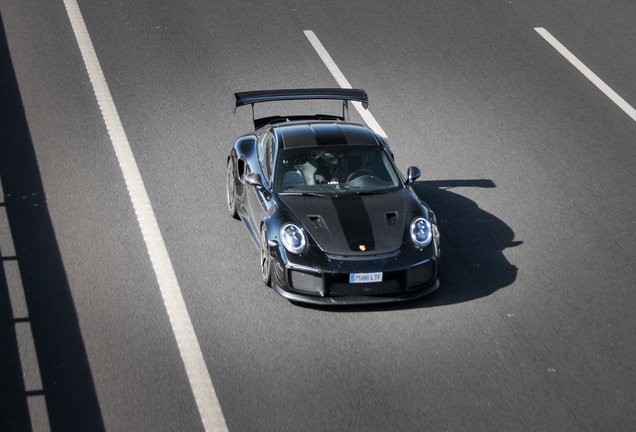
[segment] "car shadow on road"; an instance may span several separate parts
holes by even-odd
[[[522,241],[516,241],[514,232],[505,222],[481,208],[473,201],[453,191],[457,188],[496,188],[495,184],[490,180],[442,180],[416,182],[413,187],[419,198],[426,202],[437,215],[441,237],[440,288],[434,295],[414,301],[407,307],[430,307],[465,302],[490,295],[500,289],[510,285],[516,280],[518,268],[508,261],[503,252],[505,249],[520,245]]]
[[[408,302],[380,305],[340,307],[329,307],[330,311],[350,312],[359,311],[399,310],[434,307],[465,302],[488,296],[500,289],[510,285],[516,280],[518,268],[508,261],[503,252],[505,249],[520,245],[522,241],[515,241],[515,233],[505,222],[481,208],[473,201],[453,191],[458,188],[496,188],[492,180],[478,179],[476,180],[444,180],[415,182],[413,188],[420,199],[427,203],[436,214],[439,223],[441,242],[440,277],[440,288],[430,295]]]

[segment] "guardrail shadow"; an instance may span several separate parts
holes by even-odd
[[[104,431],[104,426],[70,288],[50,217],[35,153],[7,43],[3,20],[0,14],[0,175],[4,194],[3,205],[5,206],[15,253],[14,257],[3,258],[0,274],[0,431],[28,431],[32,430],[28,400],[30,396],[44,396],[51,431]],[[42,385],[42,389],[25,389],[16,328],[18,322],[29,322],[33,338]],[[6,259],[17,261],[29,317],[14,318],[4,265]]]

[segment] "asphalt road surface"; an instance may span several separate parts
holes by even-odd
[[[636,187],[636,122],[540,35],[536,28],[545,29],[632,107],[636,106],[636,3],[629,1],[362,1],[78,1],[80,11],[153,210],[203,361],[203,375],[209,374],[222,416],[201,409],[169,315],[129,191],[63,0],[0,0],[0,255],[0,431],[200,431],[207,414],[230,431],[622,431],[632,430],[636,421]],[[415,190],[439,215],[442,239],[441,290],[430,297],[401,305],[329,309],[292,305],[259,282],[258,252],[243,225],[227,216],[225,208],[225,160],[234,139],[252,127],[249,107],[233,113],[233,92],[274,88],[333,87],[339,86],[305,35],[311,29],[352,86],[364,88],[370,96],[369,110],[387,135],[399,166],[418,165],[423,174]],[[352,120],[362,121],[356,110],[350,110]]]

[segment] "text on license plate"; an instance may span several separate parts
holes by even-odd
[[[349,283],[366,283],[381,282],[383,274],[381,271],[376,273],[350,273]]]

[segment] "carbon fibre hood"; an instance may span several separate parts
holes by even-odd
[[[395,192],[380,194],[345,196],[336,198],[288,195],[279,197],[303,226],[324,252],[342,255],[353,255],[378,254],[394,251],[400,248],[405,234],[405,224],[411,219],[406,217],[411,213],[410,202],[413,198],[405,188]]]

